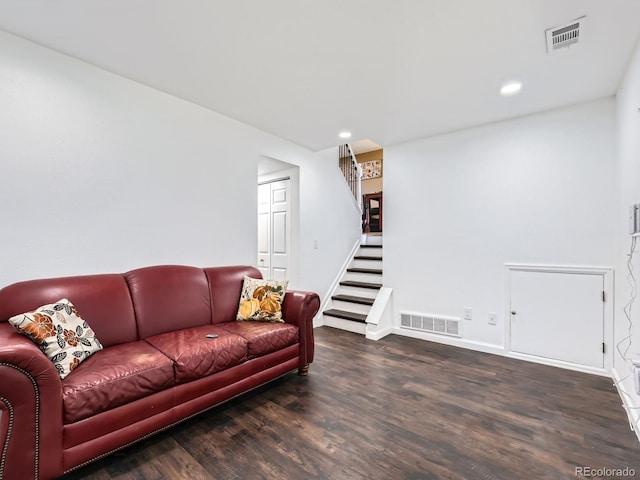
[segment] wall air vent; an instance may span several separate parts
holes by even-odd
[[[459,337],[461,336],[460,327],[460,319],[455,317],[450,317],[438,316],[427,314],[401,313],[401,328],[420,331],[437,334]]]
[[[579,42],[584,33],[585,19],[587,17],[583,16],[564,25],[545,30],[547,46],[547,52],[551,53],[565,47],[569,47]]]

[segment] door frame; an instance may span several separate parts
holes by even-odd
[[[614,299],[614,269],[609,267],[562,266],[556,265],[545,265],[505,263],[505,308],[504,313],[505,323],[505,356],[582,372],[591,373],[610,377],[612,373],[615,344],[613,335]],[[605,345],[605,351],[603,361],[604,368],[583,366],[568,362],[511,351],[511,273],[514,271],[573,274],[592,275],[598,275],[603,277],[603,286],[605,294],[605,299],[603,307],[603,337]]]
[[[290,270],[289,279],[289,288],[296,288],[299,283],[300,272],[299,249],[300,223],[299,186],[299,167],[291,164],[291,167],[274,172],[258,176],[257,180],[256,189],[258,185],[288,179],[290,180],[290,219],[291,245],[289,263]],[[257,201],[256,203],[256,225],[257,223]]]

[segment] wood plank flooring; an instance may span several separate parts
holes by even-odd
[[[640,478],[640,444],[629,426],[619,397],[609,379],[393,335],[375,342],[353,333],[323,327],[316,329],[316,359],[307,378],[291,374],[110,457],[68,474],[64,479],[124,480],[190,479],[455,479],[486,480],[547,479],[551,480],[576,479],[575,467],[608,468],[632,468]]]

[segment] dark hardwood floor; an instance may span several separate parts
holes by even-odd
[[[63,479],[192,479],[468,479],[473,480],[576,479],[576,467],[607,468],[632,468],[640,478],[640,444],[629,426],[619,397],[609,379],[393,335],[376,342],[348,332],[323,327],[316,330],[316,358],[307,377],[299,377],[294,373],[114,455],[69,474]]]

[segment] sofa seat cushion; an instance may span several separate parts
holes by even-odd
[[[243,321],[241,322],[226,322],[217,325],[231,334],[232,333],[240,336],[247,340],[249,358],[253,358],[265,355],[294,344],[298,342],[298,327],[292,324],[280,323],[269,323],[258,321]]]
[[[179,330],[149,337],[145,339],[148,343],[172,360],[174,364],[175,380],[177,384],[188,382],[237,365],[247,360],[247,341],[242,337],[229,332],[218,327],[209,325]],[[207,334],[217,334],[218,338],[208,338]]]
[[[87,359],[67,376],[62,383],[63,388],[64,422],[68,424],[141,398],[174,386],[173,362],[159,351],[142,340],[108,347],[96,353]]]

